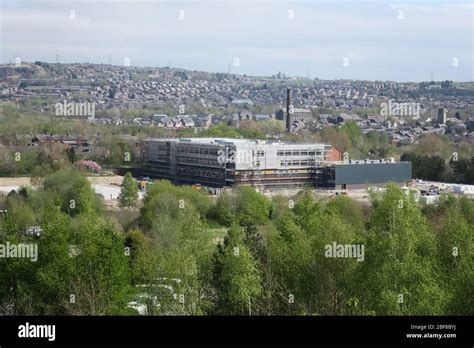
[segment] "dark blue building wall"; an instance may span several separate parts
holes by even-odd
[[[335,185],[350,184],[365,184],[376,183],[399,182],[408,181],[412,179],[412,162],[405,162],[389,163],[375,163],[353,164],[337,164],[335,167]]]

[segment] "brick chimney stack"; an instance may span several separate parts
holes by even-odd
[[[289,88],[287,88],[287,98],[286,117],[286,129],[289,134],[291,131],[291,127],[292,123],[291,116],[290,107],[291,109],[291,89]]]

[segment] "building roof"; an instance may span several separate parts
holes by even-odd
[[[279,145],[297,145],[301,146],[312,145],[323,145],[325,144],[305,143],[285,142],[268,140],[248,139],[221,138],[220,138],[149,138],[145,141],[165,141],[181,143],[210,144],[208,145],[215,144],[256,144]]]

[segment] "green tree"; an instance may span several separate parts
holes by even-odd
[[[465,295],[474,293],[474,237],[472,229],[460,211],[458,204],[453,204],[446,208],[444,212],[438,239],[439,257],[445,287],[449,294],[449,300],[447,305],[446,314],[459,315],[474,315],[474,300],[472,296]]]
[[[73,216],[85,211],[93,212],[92,211],[98,212],[100,208],[100,202],[90,184],[88,180],[79,172],[69,168],[65,169],[61,169],[45,177],[43,184],[43,189],[57,195],[57,197],[61,199],[61,206],[63,211]]]
[[[222,193],[218,198],[214,207],[212,217],[219,223],[224,226],[228,227],[232,226],[235,222],[235,215],[232,210],[233,210],[232,205],[233,199],[226,193]]]
[[[68,312],[72,314],[88,314],[92,315],[117,314],[123,314],[127,313],[126,307],[131,297],[132,291],[130,286],[131,276],[129,261],[130,254],[126,252],[124,236],[117,232],[113,224],[89,214],[81,214],[75,222],[72,228],[71,244],[75,245],[77,249],[77,255],[73,257],[73,263],[74,271],[68,282],[70,294],[74,294],[74,302],[70,302],[68,306]]]
[[[254,302],[257,302],[262,294],[261,274],[257,262],[243,242],[245,237],[243,230],[239,227],[234,227],[229,229],[223,244],[219,244],[213,256],[213,279],[212,281],[218,296],[216,312],[219,314],[231,314],[235,315],[252,314],[252,306]]]
[[[345,303],[349,300],[349,287],[348,280],[352,277],[355,270],[361,263],[354,258],[334,258],[326,256],[326,248],[334,243],[345,245],[350,244],[364,244],[362,233],[362,227],[355,228],[351,219],[344,216],[346,212],[355,208],[345,201],[329,204],[323,209],[314,200],[310,191],[306,191],[298,198],[292,212],[284,215],[278,223],[278,235],[271,234],[268,244],[268,264],[270,275],[270,279],[272,302],[272,307],[276,313],[289,314],[310,314],[337,315],[350,313]]]
[[[365,257],[354,278],[353,289],[355,289],[354,296],[358,298],[362,307],[368,311],[372,311],[377,315],[437,315],[442,313],[445,305],[446,293],[440,285],[438,276],[436,272],[436,245],[434,235],[428,227],[426,221],[412,197],[406,196],[400,188],[394,184],[389,184],[382,198],[378,203],[370,220],[370,226],[367,236]]]
[[[134,230],[129,231],[126,240],[126,245],[130,250],[130,265],[132,273],[132,281],[133,285],[151,283],[157,263],[156,256],[153,251],[153,247],[148,239],[138,230],[134,228]]]
[[[237,200],[237,209],[236,213],[241,225],[256,224],[263,224],[269,221],[271,206],[271,202],[263,195],[255,191],[254,187],[247,186],[237,188],[236,198]]]
[[[121,191],[119,197],[118,196],[120,206],[129,208],[137,205],[138,198],[138,189],[137,185],[135,181],[132,177],[129,171],[123,178]]]

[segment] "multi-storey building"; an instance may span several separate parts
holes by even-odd
[[[290,112],[291,112],[291,117],[292,121],[302,121],[306,123],[309,122],[313,121],[317,119],[312,113],[310,109],[300,108],[292,108]],[[285,111],[286,110],[280,109],[275,112],[275,118],[278,120],[286,120],[287,115]]]
[[[334,150],[330,145],[322,144],[302,144],[240,139],[210,138],[188,138],[186,139],[147,139],[145,147],[145,168],[151,176],[169,179],[177,183],[200,184],[219,187],[247,184],[255,186],[313,186],[315,170],[318,164],[334,158]]]
[[[143,173],[152,177],[167,179],[179,184],[200,184],[211,187],[220,187],[240,185],[251,185],[255,187],[280,188],[307,186],[338,189],[360,188],[377,185],[385,185],[388,181],[403,184],[411,179],[411,163],[379,160],[341,161],[341,154],[329,145],[320,143],[306,144],[240,139],[212,138],[187,138],[185,139],[146,139],[145,144]]]

